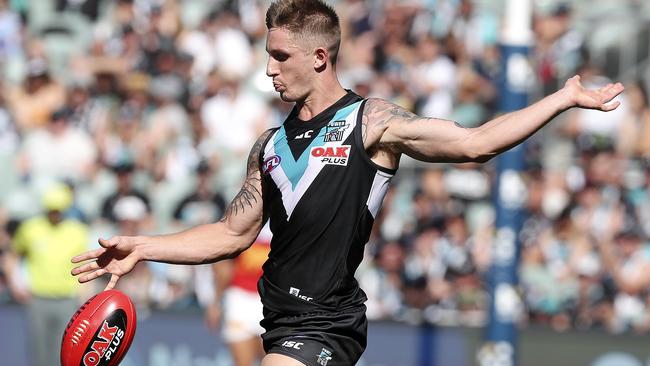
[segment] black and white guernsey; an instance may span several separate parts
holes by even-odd
[[[287,314],[302,314],[315,311],[339,311],[361,306],[367,298],[353,276],[362,259],[364,246],[368,240],[373,223],[395,171],[379,166],[371,161],[364,148],[362,139],[361,122],[364,100],[350,90],[344,97],[309,121],[299,121],[296,109],[289,115],[283,125],[271,134],[265,144],[260,159],[263,181],[265,211],[269,218],[273,237],[269,257],[264,266],[264,275],[258,284],[263,304],[268,311]]]

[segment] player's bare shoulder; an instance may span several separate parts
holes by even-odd
[[[418,119],[419,117],[413,113],[395,104],[379,98],[369,98],[366,102],[364,107],[362,119],[362,132],[364,147],[368,148],[376,144],[381,142],[384,132],[393,124],[398,123],[402,123]]]
[[[385,100],[378,98],[369,98],[365,104],[362,117],[362,136],[364,147],[371,157],[374,160],[381,165],[394,168],[398,162],[400,151],[393,141],[387,137],[387,130],[393,125],[417,120],[419,117],[413,113],[399,106]]]

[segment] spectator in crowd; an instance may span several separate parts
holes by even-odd
[[[650,248],[642,239],[643,235],[640,228],[629,217],[625,217],[625,212],[619,209],[614,214],[608,227],[603,230],[602,235],[596,238],[605,268],[616,289],[612,304],[612,314],[607,325],[612,331],[617,332],[633,329],[638,332],[647,332],[650,328],[650,318],[647,306],[648,302],[647,290],[650,286]]]
[[[62,107],[65,101],[65,90],[62,85],[53,79],[48,70],[48,63],[45,58],[36,57],[28,61],[27,66],[27,74],[22,85],[18,86],[10,86],[5,95],[11,111],[17,123],[21,130],[27,131],[47,125],[50,120],[52,113]]]
[[[134,268],[134,276],[117,287],[117,289],[123,292],[133,300],[139,315],[144,316],[149,312],[155,301],[162,302],[170,297],[169,288],[163,280],[157,287],[151,265],[142,263]],[[129,195],[116,196],[113,205],[111,205],[111,217],[115,220],[117,232],[121,235],[136,235],[145,233],[144,225],[148,215],[148,209],[147,205],[143,199],[136,195],[128,194]],[[164,268],[159,271],[164,273]]]
[[[639,157],[646,158],[650,157],[650,100],[645,86],[643,81],[637,80],[626,87],[626,94],[629,101],[629,108],[623,120],[617,143],[617,151],[625,157]]]
[[[381,245],[374,260],[374,266],[368,268],[360,274],[359,283],[366,293],[368,297],[368,301],[366,302],[368,318],[372,320],[393,318],[404,319],[404,310],[402,290],[403,286],[404,249],[400,243],[396,242],[388,242]]]
[[[70,125],[70,110],[65,107],[52,113],[46,129],[34,129],[25,135],[22,145],[22,150],[20,154],[19,167],[21,175],[26,178],[31,178],[37,181],[41,179],[59,179],[79,183],[89,180],[95,172],[96,167],[97,151],[90,138],[86,132],[77,127]]]
[[[535,57],[538,62],[537,71],[539,80],[542,86],[544,95],[547,95],[557,88],[558,83],[575,72],[584,61],[582,52],[583,42],[583,36],[570,26],[572,11],[571,4],[566,1],[558,1],[539,5],[535,14],[534,29],[536,36],[536,41]]]
[[[174,219],[184,226],[189,227],[197,225],[201,223],[208,223],[213,222],[221,218],[225,211],[226,203],[224,198],[219,192],[215,192],[211,187],[213,175],[212,169],[207,161],[201,161],[196,168],[197,182],[196,189],[180,201],[176,207],[173,214]]]
[[[151,213],[151,210],[148,195],[144,192],[140,191],[134,184],[133,180],[133,176],[135,169],[135,165],[130,161],[123,161],[111,167],[117,176],[117,187],[115,191],[103,200],[101,212],[101,217],[115,224],[118,221],[115,215],[116,206],[120,198],[127,197],[135,197],[141,201],[145,206],[145,212],[147,216]]]
[[[424,36],[417,42],[418,62],[411,70],[413,83],[417,88],[417,94],[423,97],[423,101],[419,110],[420,114],[428,116],[439,116],[442,118],[449,118],[453,109],[454,97],[458,85],[457,76],[457,66],[444,53],[442,42],[432,36]]]
[[[12,240],[11,249],[5,259],[5,273],[9,278],[9,286],[14,297],[17,301],[26,305],[29,318],[32,364],[36,366],[51,366],[59,363],[60,338],[68,321],[79,305],[83,295],[79,283],[69,276],[72,267],[68,257],[79,251],[88,249],[89,239],[87,226],[75,220],[65,218],[65,212],[72,204],[74,198],[71,190],[65,184],[57,184],[48,188],[43,195],[42,204],[45,210],[44,214],[27,220],[20,224]],[[24,259],[28,277],[23,279],[20,275],[20,259]]]

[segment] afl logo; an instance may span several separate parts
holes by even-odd
[[[266,158],[264,161],[262,169],[263,170],[263,174],[270,174],[276,167],[280,165],[281,159],[281,157],[277,155],[273,155],[273,156]]]

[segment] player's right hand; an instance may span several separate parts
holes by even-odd
[[[109,239],[99,239],[98,241],[102,248],[88,251],[72,258],[72,263],[79,263],[89,261],[72,269],[71,273],[75,276],[80,276],[77,281],[84,283],[95,279],[107,273],[111,273],[111,278],[105,289],[106,290],[112,289],[116,284],[120,277],[128,273],[133,269],[140,259],[136,251],[136,237],[126,236],[116,236]]]

